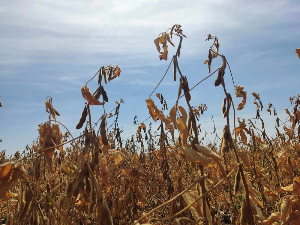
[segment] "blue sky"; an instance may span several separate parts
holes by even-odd
[[[272,102],[281,118],[286,118],[284,110],[289,104],[289,97],[299,94],[299,77],[300,61],[294,51],[300,47],[300,4],[299,0],[243,1],[167,1],[152,0],[148,1],[135,0],[125,1],[91,1],[14,0],[0,2],[0,95],[3,106],[0,110],[0,137],[3,141],[0,145],[0,150],[5,150],[9,153],[24,149],[27,144],[31,144],[38,136],[37,126],[48,119],[44,103],[46,96],[52,96],[54,106],[61,115],[58,120],[67,126],[75,137],[82,131],[75,129],[85,102],[79,90],[95,73],[102,66],[118,64],[122,71],[120,77],[105,85],[109,100],[105,108],[109,111],[115,107],[115,100],[124,99],[125,103],[121,105],[119,121],[119,125],[124,128],[123,139],[135,133],[136,128],[133,124],[133,119],[136,114],[140,122],[149,116],[145,101],[164,73],[176,48],[169,46],[169,61],[159,61],[158,53],[153,41],[160,33],[175,24],[181,24],[185,35],[189,38],[183,40],[179,63],[181,70],[188,78],[190,87],[208,75],[207,66],[203,64],[207,57],[210,43],[204,41],[208,32],[218,37],[220,44],[220,52],[226,56],[230,64],[236,84],[243,86],[248,93],[247,105],[243,111],[238,112],[238,116],[245,118],[255,118],[255,106],[250,92],[259,92],[266,109],[268,102]],[[212,132],[213,125],[210,118],[214,115],[217,131],[221,132],[226,120],[222,119],[221,108],[224,95],[221,87],[214,87],[214,75],[192,91],[192,105],[207,104],[208,110],[201,119],[202,129]],[[171,70],[156,92],[163,94],[170,108],[175,104],[179,81],[173,82]],[[267,126],[267,132],[274,133],[274,118],[263,113]],[[96,122],[103,112],[102,106],[92,106],[92,120]],[[234,91],[227,71],[226,74],[227,87],[233,95]],[[212,62],[212,71],[220,66],[221,62],[218,58]],[[88,84],[92,91],[96,89],[98,81],[94,80]],[[183,98],[179,104],[187,106]],[[236,106],[242,99],[234,99]],[[154,95],[153,100],[158,104],[158,100]],[[179,43],[175,37],[174,44]],[[114,120],[110,119],[109,124]]]

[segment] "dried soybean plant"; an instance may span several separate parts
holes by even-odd
[[[300,96],[290,97],[290,106],[286,109],[287,119],[283,120],[278,117],[275,105],[271,104],[264,108],[260,94],[253,92],[256,117],[248,120],[237,118],[232,96],[225,85],[225,72],[230,74],[235,90],[236,97],[242,99],[236,109],[241,111],[246,104],[247,94],[244,87],[235,85],[230,67],[225,56],[220,53],[220,46],[218,38],[209,34],[206,41],[212,41],[206,62],[210,74],[190,88],[188,77],[183,75],[178,62],[184,36],[181,26],[177,24],[160,35],[154,42],[160,54],[158,58],[168,61],[168,44],[175,46],[175,38],[179,39],[179,43],[165,73],[146,101],[150,117],[139,123],[135,117],[137,130],[135,135],[124,142],[121,137],[123,130],[117,125],[122,99],[116,102],[116,107],[106,113],[105,104],[109,98],[104,86],[120,75],[121,71],[117,65],[102,66],[96,73],[81,89],[82,94],[86,101],[83,111],[76,128],[84,128],[81,135],[74,137],[64,125],[58,121],[59,112],[54,108],[52,98],[47,97],[45,104],[49,116],[47,121],[39,125],[39,138],[21,154],[18,152],[9,159],[4,152],[0,152],[0,219],[7,224],[172,224],[300,224],[300,196],[300,165],[297,159],[300,155]],[[191,105],[191,91],[216,73],[215,87],[223,86],[224,96],[221,112],[226,122],[223,131],[220,146],[210,144],[205,147],[200,139],[201,115],[208,110],[206,104]],[[164,79],[172,65],[174,82],[178,82],[178,92],[170,110],[163,93],[156,93],[155,99],[151,98],[157,88]],[[262,115],[263,109],[275,119],[276,137],[270,136],[267,132]],[[93,123],[90,107],[99,107],[103,108],[103,115]],[[92,93],[87,86],[96,76],[98,80],[98,88]],[[216,70],[211,69],[216,58],[222,59],[222,64]],[[153,130],[153,123],[158,123],[158,129]],[[233,122],[228,115],[233,112]],[[111,126],[106,125],[112,119]],[[148,119],[154,120],[147,124]]]

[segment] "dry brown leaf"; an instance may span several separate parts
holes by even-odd
[[[239,218],[236,224],[241,225],[254,225],[254,220],[252,211],[251,206],[252,205],[247,204],[246,198],[244,198],[240,212]]]
[[[54,120],[55,118],[56,120],[56,115],[60,116],[60,115],[54,108],[50,102],[46,101],[45,104],[46,108],[46,112],[50,113]]]
[[[103,152],[106,152],[111,149],[111,145],[109,143],[107,144],[102,146],[102,148],[101,148]]]
[[[291,212],[289,216],[287,221],[289,225],[299,225],[300,223],[300,210],[296,210],[292,212]]]
[[[43,152],[44,156],[45,154],[45,159],[51,171],[52,172],[54,173],[55,172],[55,168],[53,166],[53,160],[52,158],[54,154],[55,150],[54,146],[53,148],[51,148]]]
[[[199,145],[195,144],[197,145],[195,145],[198,151],[199,152],[207,156],[212,158],[213,161],[217,162],[222,160],[222,157],[220,156],[215,152],[203,146]]]
[[[134,178],[139,178],[141,175],[146,176],[140,172],[139,171],[139,170],[133,167],[123,167],[121,171],[122,171],[123,174],[129,177]]]
[[[194,163],[199,164],[203,166],[207,166],[212,163],[211,162],[210,159],[207,158],[200,153],[195,150],[188,147],[182,147],[182,148],[187,160]]]
[[[161,94],[160,93],[156,93],[156,96],[159,98],[157,99],[161,99]]]
[[[300,48],[299,48],[295,50],[295,52],[298,56],[300,60]]]
[[[197,220],[201,215],[202,217],[200,202],[199,200],[198,202],[196,202],[189,207],[190,212],[191,210],[191,214],[192,214],[194,219]],[[188,205],[189,205],[195,201],[197,199],[195,199],[189,194],[193,191],[189,191],[185,193],[182,196],[187,206]]]
[[[176,106],[173,106],[169,113],[170,117],[170,119],[173,123],[175,126],[176,127],[177,127],[176,114]]]
[[[95,97],[96,96],[94,96],[90,93],[89,89],[86,85],[81,88],[82,96],[88,101],[89,105],[104,105],[104,102],[102,102],[102,103],[98,101]]]
[[[25,173],[22,161],[20,162],[8,162],[1,165],[0,166],[0,199],[6,201],[11,197],[13,197],[17,195],[15,194],[10,192],[11,187],[15,184],[20,177]]]
[[[250,93],[253,95],[256,100],[260,100],[260,97],[258,93],[254,92]]]
[[[113,114],[110,112],[108,117],[106,118],[110,118],[113,117]]]
[[[178,109],[180,110],[182,116],[181,117],[184,124],[186,124],[187,120],[187,114],[185,110],[182,106],[178,105]]]
[[[262,211],[261,210],[253,200],[250,195],[249,197],[251,206],[254,208],[255,208],[256,212],[256,215],[255,215],[258,219],[259,222],[261,222],[265,220],[265,216],[264,218]]]
[[[141,129],[142,129],[146,130],[146,126],[143,122],[141,123],[140,124]]]
[[[217,164],[220,170],[221,173],[225,178],[226,176],[227,175],[224,167],[221,161],[218,161]]]
[[[157,120],[157,113],[154,111],[156,111],[154,105],[154,101],[150,98],[146,100],[145,101],[149,110],[149,113],[154,121],[156,122]]]
[[[300,195],[300,179],[299,177],[295,177],[293,181],[293,189],[292,194],[296,196],[296,195]]]
[[[52,133],[51,134],[53,142],[57,145],[60,145],[61,144],[62,134],[59,127],[59,124],[52,124],[51,131]],[[57,151],[58,149],[61,153],[65,153],[63,151],[63,146],[59,146],[58,148],[57,146]]]
[[[159,41],[160,43],[160,38],[156,38],[154,41],[155,44],[158,51],[159,52],[160,52],[160,48]]]
[[[159,56],[160,60],[164,60],[163,59],[167,61],[167,57],[168,51],[163,51],[165,52],[161,52],[161,54]]]
[[[89,203],[86,198],[85,195],[85,194],[80,193],[77,198],[75,202],[75,205],[80,206],[88,206],[89,204]]]
[[[52,158],[54,154],[55,150],[55,145],[54,141],[52,137],[52,127],[46,121],[46,123],[39,125],[40,141],[40,145],[42,149],[43,152],[42,153],[45,157],[45,159],[51,171],[54,172],[55,170],[52,164]],[[46,149],[48,150],[45,150]]]
[[[241,140],[243,143],[243,144],[247,145],[247,138],[245,132],[249,134],[250,134],[248,128],[247,130],[246,125],[244,121],[237,120],[239,121],[239,125],[240,126],[236,127],[235,132],[236,136],[240,135],[241,139]]]
[[[116,166],[120,164],[125,158],[125,156],[122,152],[118,151],[115,150],[114,153],[114,161]]]
[[[269,218],[263,221],[262,224],[263,225],[271,225],[275,222],[279,221],[281,218],[281,213],[279,212],[274,212],[276,213],[272,213]]]
[[[258,193],[254,187],[253,188],[251,181],[250,183],[249,175],[248,173],[244,173],[244,175],[248,188],[249,193],[252,199],[255,203],[261,207],[263,207],[263,202],[258,199],[258,196],[257,198]]]
[[[101,175],[102,181],[105,185],[107,189],[107,192],[110,192],[109,177],[107,165],[107,161],[106,161],[103,159],[101,159],[100,162],[101,167],[100,168]]]
[[[247,92],[245,90],[244,92],[244,87],[242,86],[236,85],[235,93],[237,98],[240,97],[244,98],[243,99],[242,102],[238,105],[238,109],[236,110],[242,110],[244,107],[246,103],[247,96]]]
[[[289,209],[291,204],[290,205],[291,201],[290,203],[290,198],[291,197],[287,196],[283,199],[283,201],[280,207],[281,211],[281,219],[284,225],[286,223],[287,215]]]
[[[246,167],[250,168],[251,165],[250,164],[248,154],[246,151],[239,151],[238,153],[238,157],[239,156]]]
[[[167,34],[165,33],[160,37],[159,38],[159,43],[163,45],[165,45],[167,42]]]
[[[176,46],[172,43],[172,42],[170,38],[169,34],[166,34],[166,38],[169,43],[174,47]]]
[[[111,79],[110,80],[116,79],[115,78],[120,76],[121,70],[117,65],[113,70],[113,77],[111,77]]]
[[[279,192],[292,192],[293,190],[293,184],[290,185],[282,187],[280,187]]]
[[[103,200],[98,203],[97,203],[95,207],[94,206],[95,218],[96,224],[107,225],[113,225],[113,219],[112,219],[110,211],[107,205],[105,200]]]

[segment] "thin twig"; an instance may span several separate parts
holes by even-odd
[[[88,83],[96,77],[96,76],[99,72],[99,69],[94,76],[89,80],[86,82],[86,86],[87,84]]]
[[[219,70],[219,68],[217,69],[209,75],[200,81],[191,88],[189,89],[190,90],[180,96],[179,99],[183,97],[184,95],[192,90],[201,83],[205,80],[207,79]]]
[[[149,97],[150,99],[151,96],[160,84],[162,82],[166,75],[172,63],[174,58],[171,59],[173,60],[171,60],[169,65],[165,73],[157,85],[151,93]]]
[[[83,134],[79,136],[68,141],[61,144],[50,147],[47,148],[37,152],[34,154],[41,153],[48,150],[53,148],[57,148],[71,142],[84,136],[86,134]]]
[[[60,122],[56,120],[51,120],[49,121],[54,121],[62,125],[68,132],[71,136],[73,138],[74,138],[71,133],[65,125]]]

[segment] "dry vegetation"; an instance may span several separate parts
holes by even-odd
[[[177,60],[180,55],[181,45],[185,37],[180,25],[175,25],[161,34],[154,42],[160,54],[160,59],[168,60],[168,43],[175,47],[171,40],[179,37],[179,44],[167,70],[159,85],[173,64],[174,81],[179,83],[177,100],[167,114],[168,106],[162,94],[156,94],[159,100],[157,105],[151,97],[156,87],[146,101],[151,119],[160,124],[158,131],[159,135],[154,135],[150,125],[146,126],[144,121],[138,124],[136,136],[124,143],[121,139],[122,130],[118,126],[119,109],[124,100],[116,101],[117,106],[109,113],[105,113],[105,104],[108,100],[104,85],[120,75],[121,70],[118,66],[112,65],[100,68],[92,79],[88,81],[81,91],[87,102],[76,128],[86,127],[83,134],[78,137],[73,137],[65,126],[57,120],[58,112],[54,109],[51,98],[46,98],[46,110],[49,114],[49,120],[39,126],[39,138],[27,150],[24,154],[17,153],[8,160],[3,151],[0,156],[0,219],[7,224],[175,224],[300,224],[300,125],[300,96],[290,98],[290,105],[286,110],[288,118],[284,121],[277,117],[275,109],[271,103],[266,110],[276,118],[275,128],[278,136],[272,138],[265,132],[264,121],[259,114],[264,110],[259,94],[252,92],[257,109],[255,123],[251,120],[246,121],[235,117],[236,110],[242,110],[246,104],[247,94],[242,86],[235,85],[227,59],[219,51],[219,40],[209,34],[206,41],[213,42],[209,49],[208,58],[204,63],[208,65],[209,75],[190,89],[187,77],[182,75]],[[226,124],[224,128],[220,146],[213,145],[203,146],[199,137],[201,116],[207,109],[206,105],[190,106],[191,90],[213,74],[216,74],[215,86],[224,90],[223,106],[220,106]],[[231,76],[236,96],[242,98],[241,103],[235,109],[230,92],[226,88],[224,80],[225,71]],[[95,124],[91,121],[90,105],[103,105],[93,107],[103,107],[103,115]],[[98,76],[99,87],[92,95],[87,84]],[[212,60],[218,57],[222,58],[222,65],[211,73]],[[113,124],[108,127],[106,120],[111,117],[115,118]],[[186,100],[181,102],[186,108],[178,104],[181,97]],[[229,113],[233,113],[234,121],[229,120]],[[295,50],[300,59],[300,49]],[[64,135],[61,130],[66,130]]]

